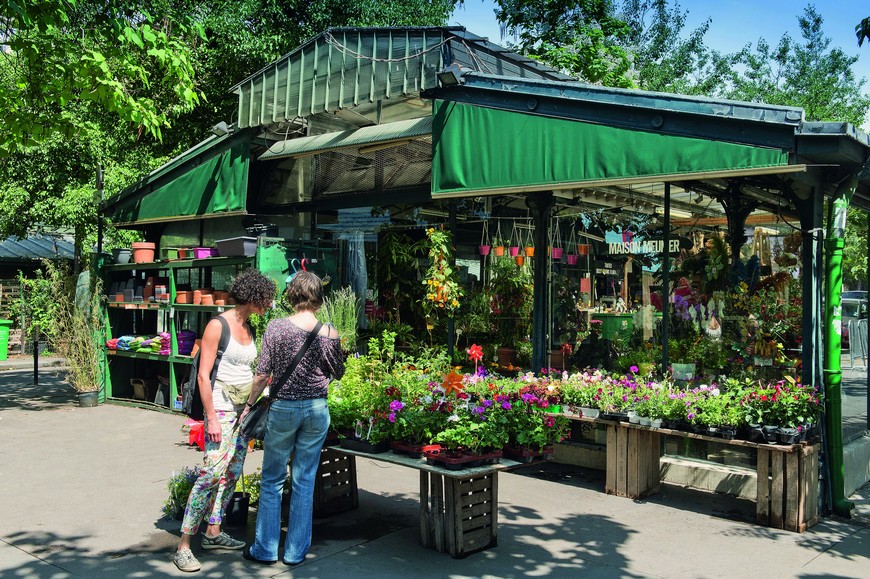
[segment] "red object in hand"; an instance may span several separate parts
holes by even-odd
[[[202,452],[204,451],[205,439],[204,421],[194,421],[192,420],[187,423],[189,427],[189,437],[188,444],[192,445],[196,444]]]

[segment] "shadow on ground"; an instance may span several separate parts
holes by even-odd
[[[62,370],[40,370],[38,386],[33,384],[33,371],[15,371],[0,372],[0,409],[13,408],[32,410],[51,410],[65,406],[78,404],[75,392],[66,380],[66,372]]]

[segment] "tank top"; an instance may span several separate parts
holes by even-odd
[[[235,406],[224,392],[220,382],[230,384],[246,384],[253,381],[252,365],[257,355],[257,349],[254,341],[247,345],[242,345],[231,336],[218,368],[213,394],[213,403],[216,410],[230,411],[235,410]]]

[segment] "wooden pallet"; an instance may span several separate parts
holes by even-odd
[[[321,453],[321,461],[316,474],[314,490],[314,518],[321,518],[353,509],[358,507],[358,490],[355,457],[337,452],[329,447],[324,447]]]
[[[658,491],[660,487],[660,435],[655,431],[630,428],[617,424],[607,424],[607,460],[605,489],[606,493],[629,498],[642,498]]]
[[[421,541],[424,547],[433,548],[439,552],[447,552],[455,558],[461,558],[478,551],[497,545],[498,501],[498,491],[497,472],[475,475],[464,478],[450,477],[432,472],[420,471]]]
[[[757,523],[764,525],[796,532],[803,532],[818,522],[818,490],[819,444],[797,446],[791,453],[758,447],[757,470]]]

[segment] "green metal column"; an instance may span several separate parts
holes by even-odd
[[[827,462],[830,474],[830,484],[833,513],[849,518],[854,505],[845,499],[842,420],[841,319],[842,262],[847,211],[850,199],[857,183],[856,177],[852,176],[838,186],[837,195],[832,204],[825,247],[827,256],[826,265],[825,327],[825,361],[824,365],[825,391],[825,421]]]
[[[548,232],[550,218],[554,204],[554,197],[551,192],[530,194],[526,198],[526,204],[531,211],[534,222],[534,236],[535,254],[533,266],[533,285],[532,344],[533,348],[532,359],[532,370],[537,372],[546,365],[546,358],[549,347],[549,339],[547,323],[548,316],[547,311],[549,300],[548,270],[549,266],[549,259],[547,250],[549,241]]]

